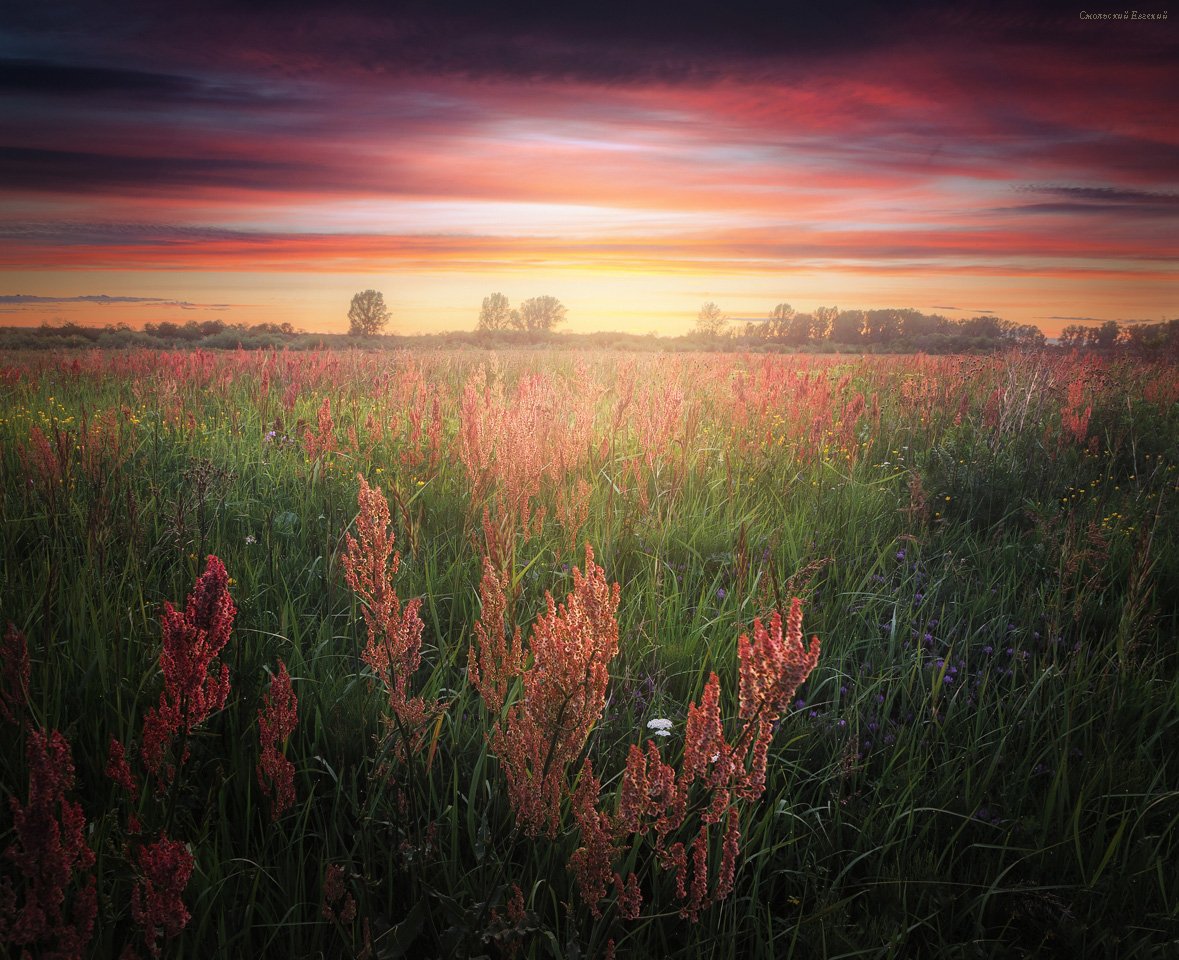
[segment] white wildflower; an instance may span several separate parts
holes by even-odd
[[[673,724],[671,720],[663,718],[655,718],[648,721],[647,725],[647,729],[651,730],[655,736],[666,737],[670,737]]]

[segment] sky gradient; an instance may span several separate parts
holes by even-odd
[[[1081,15],[1122,11],[1099,3],[1048,4],[825,4],[821,10],[704,3],[486,4],[297,2],[27,5],[0,26],[0,325],[62,320],[103,323],[220,318],[229,322],[289,321],[311,331],[343,331],[350,295],[368,286],[383,290],[397,333],[473,328],[484,295],[557,296],[569,309],[568,329],[685,332],[706,299],[736,317],[764,317],[774,306],[911,307],[955,317],[992,313],[1054,333],[1067,323],[1175,317],[1179,242],[1179,19],[1095,20]]]

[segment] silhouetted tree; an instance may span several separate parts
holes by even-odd
[[[1159,323],[1127,325],[1122,331],[1122,338],[1127,348],[1136,353],[1156,352],[1166,350],[1174,354],[1179,346],[1179,320],[1165,320]]]
[[[812,320],[808,334],[808,340],[820,340],[829,338],[835,322],[840,312],[837,306],[830,307],[819,307],[812,313]]]
[[[762,325],[762,335],[770,339],[783,339],[787,337],[790,323],[795,315],[795,309],[788,303],[783,302],[776,305],[770,314],[766,323]]]
[[[168,340],[179,339],[186,339],[184,335],[184,328],[170,321],[161,321],[159,324],[145,323],[145,330],[149,335]]]
[[[1090,346],[1100,349],[1111,349],[1118,345],[1121,332],[1119,323],[1115,320],[1104,321],[1099,327],[1088,330],[1088,338]]]
[[[814,322],[813,314],[795,312],[790,317],[776,320],[776,339],[786,343],[797,345],[807,342],[810,338]]]
[[[352,299],[348,315],[350,323],[349,334],[355,336],[372,336],[380,333],[388,322],[390,314],[386,306],[381,292],[371,289],[356,293]]]
[[[857,310],[852,310],[839,313],[833,322],[829,336],[832,341],[842,343],[857,343],[862,339],[865,320],[863,311]]]
[[[1010,321],[1006,321],[991,315],[984,315],[970,318],[962,321],[960,326],[961,332],[969,336],[993,340],[1003,339],[1014,324]]]
[[[704,304],[700,309],[698,313],[694,332],[707,336],[718,336],[724,329],[728,319],[718,305],[711,301]]]
[[[566,320],[567,310],[556,297],[546,295],[524,301],[518,310],[512,314],[513,325],[520,329],[531,331],[551,331]]]
[[[925,314],[915,309],[905,309],[898,312],[902,318],[902,324],[903,336],[907,339],[911,340],[937,334],[946,334],[951,332],[953,326],[947,317],[936,314]]]
[[[281,324],[270,322],[264,322],[248,326],[249,333],[279,335],[292,335],[296,332],[293,326],[290,322],[282,322]]]
[[[1039,347],[1044,345],[1046,338],[1042,331],[1034,325],[1026,324],[1013,326],[1008,337],[1018,347]]]
[[[497,292],[483,299],[477,327],[478,330],[501,330],[509,328],[513,322],[513,315],[508,298],[501,293]]]
[[[902,319],[897,311],[892,309],[874,309],[866,312],[865,316],[863,337],[870,342],[885,343],[898,338],[902,333]]]

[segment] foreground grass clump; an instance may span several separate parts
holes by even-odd
[[[3,523],[0,781],[9,800],[0,816],[0,937],[9,948],[74,955],[491,956],[1169,956],[1179,940],[1179,758],[1177,475],[1179,380],[1174,367],[1036,354],[986,358],[628,357],[605,354],[138,353],[0,357],[0,519]]]

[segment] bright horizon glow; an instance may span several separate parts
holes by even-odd
[[[288,322],[313,332],[343,332],[352,293],[380,289],[393,313],[390,333],[473,329],[483,296],[499,291],[513,302],[550,294],[567,305],[571,331],[687,332],[702,302],[713,300],[732,317],[764,317],[781,301],[798,309],[908,307],[958,318],[988,312],[1056,334],[1069,322],[1157,321],[1174,316],[1179,230],[1179,123],[1175,40],[1169,24],[1090,24],[986,6],[871,22],[871,7],[835,30],[817,13],[775,25],[734,7],[732,23],[622,16],[614,34],[590,31],[576,7],[512,27],[472,9],[395,21],[347,6],[321,11],[305,0],[289,24],[246,12],[146,7],[115,32],[96,8],[92,25],[41,17],[0,36],[4,132],[0,151],[0,325],[162,321]],[[362,64],[353,53],[367,39],[378,53]],[[102,293],[121,302],[78,301]]]

